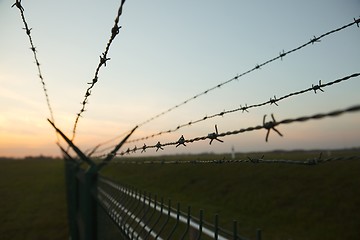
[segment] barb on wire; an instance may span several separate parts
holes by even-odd
[[[183,135],[182,134],[179,140],[178,139],[178,144],[175,146],[177,147],[181,145],[186,146],[185,141],[185,139]]]
[[[277,135],[284,136],[275,128],[276,124],[277,126],[276,121],[273,114],[271,114],[271,116],[273,120],[274,121],[265,122],[266,116],[267,115],[264,115],[263,120],[263,126],[266,130],[267,128],[267,132],[266,136],[265,141],[268,142],[268,138],[269,136],[270,130],[274,130],[274,131],[279,134]]]
[[[310,40],[311,44],[318,42],[321,42],[320,38],[318,38],[315,36]]]
[[[130,154],[130,148],[128,148],[125,153]]]
[[[257,157],[257,159],[249,157],[247,157],[250,162],[254,163],[258,163],[262,160],[263,160],[265,155],[262,155],[262,157],[258,159]]]
[[[321,88],[321,84],[322,86],[321,81],[322,80],[319,80],[319,84],[317,85],[312,85],[312,88],[314,91],[316,95],[316,91],[319,90],[323,92],[324,92]]]
[[[142,148],[142,149],[141,153],[146,152],[146,149],[147,147],[145,143]]]
[[[278,106],[276,97],[275,94],[273,100],[271,97],[269,101],[270,103],[270,105],[275,104],[277,106]]]
[[[360,18],[356,19],[354,17],[353,21],[354,19],[354,23],[358,26],[356,27],[359,27],[360,19]]]
[[[321,89],[341,82],[349,80],[356,77],[360,77],[360,73],[355,73],[328,83],[322,84],[321,79],[318,85],[312,84],[312,87],[285,95],[279,98],[274,97],[274,99],[270,98],[270,100],[261,103],[250,105],[245,104],[245,106],[239,105],[241,107],[229,110],[225,110],[219,113],[204,117],[197,120],[179,125],[176,128],[160,132],[143,137],[135,139],[128,141],[128,143],[131,143],[146,140],[153,137],[162,135],[163,134],[175,132],[184,127],[191,125],[205,121],[217,117],[221,117],[227,114],[234,113],[240,111],[244,112],[248,112],[249,109],[254,108],[260,107],[273,104],[278,105],[277,102],[284,100],[291,97],[309,92],[319,90],[325,92]]]
[[[329,35],[342,30],[355,24],[359,25],[360,19],[355,19],[354,17],[354,21],[339,28],[330,31],[323,34],[318,37],[315,37],[309,41],[295,48],[288,51],[284,51],[284,50],[277,56],[271,59],[260,64],[256,64],[255,67],[246,71],[241,74],[238,74],[232,78],[226,81],[220,83],[215,86],[208,89],[190,98],[189,98],[181,103],[176,105],[145,121],[137,125],[139,126],[139,127],[150,122],[159,117],[185,104],[186,104],[191,101],[216,89],[221,87],[222,86],[239,79],[241,77],[261,68],[262,67],[276,60],[280,59],[280,60],[287,55],[297,51],[303,48],[316,42],[320,42],[320,38],[321,39]]]
[[[54,114],[50,103],[50,99],[49,96],[40,66],[39,60],[38,59],[36,47],[35,47],[31,33],[32,28],[30,28],[26,20],[24,12],[25,11],[21,3],[21,0],[16,0],[16,2],[10,7],[16,7],[19,9],[22,20],[24,25],[24,29],[29,40],[30,44],[30,48],[33,53],[38,72],[38,76],[42,85],[42,87],[45,97],[47,105],[50,115],[50,120],[55,123]],[[58,144],[59,142],[59,138],[57,133],[56,134]]]
[[[221,142],[223,141],[218,139],[218,137],[223,137],[231,135],[235,135],[247,132],[264,129],[267,130],[266,140],[268,140],[268,136],[271,129],[275,131],[281,136],[283,135],[279,131],[274,128],[279,125],[288,124],[296,122],[305,122],[311,120],[321,119],[329,117],[333,117],[341,115],[345,113],[360,111],[360,105],[355,106],[351,107],[345,109],[333,111],[328,113],[322,113],[309,116],[306,116],[293,119],[287,119],[280,121],[275,121],[274,117],[272,122],[265,123],[265,116],[263,119],[263,124],[253,127],[243,128],[238,130],[230,131],[222,133],[217,133],[208,134],[207,136],[197,137],[191,139],[187,139],[182,142],[187,143],[192,143],[200,141],[203,141],[208,139],[213,140],[215,139]],[[171,142],[160,144],[160,141],[155,145],[146,146],[145,143],[142,149],[144,153],[146,149],[152,148],[156,148],[158,151],[161,147],[162,151],[164,146],[174,146],[178,145],[179,141],[175,142]],[[123,152],[118,155],[124,155],[124,152]]]
[[[281,50],[283,51],[279,53],[279,56],[282,61],[282,58],[286,56],[287,52],[286,54],[284,50]]]
[[[16,6],[22,13],[24,10],[24,9],[21,4],[21,0],[16,0],[16,2],[10,7],[12,7]]]
[[[277,56],[266,61],[260,64],[256,64],[255,67],[235,76],[230,79],[220,83],[215,86],[208,89],[194,96],[189,98],[178,104],[142,122],[136,125],[140,127],[151,122],[156,119],[188,103],[191,101],[196,99],[216,89],[220,88],[222,86],[239,79],[239,78],[244,76],[270,63],[280,59],[281,60],[286,56],[308,46],[320,41],[322,39],[329,35],[333,34],[349,27],[353,25],[359,26],[360,18],[356,19],[354,17],[354,21],[341,27],[335,29],[327,32],[323,34],[318,37],[314,37],[307,42],[297,47],[287,51],[283,50]],[[245,111],[249,108],[243,108],[243,111]],[[160,135],[163,133],[155,134],[156,135]],[[150,137],[146,137],[147,140]]]
[[[318,164],[321,160],[322,156],[322,152],[321,151],[318,158],[309,159],[308,162],[309,165],[314,165]]]
[[[137,153],[135,152],[139,149],[135,146],[131,151],[134,153]]]
[[[215,125],[215,132],[211,133],[209,133],[207,137],[210,139],[209,145],[210,143],[210,146],[214,139],[215,140],[216,140],[220,142],[224,142],[222,140],[218,139],[219,134],[218,133],[217,125]]]
[[[159,149],[164,150],[162,147],[162,144],[159,142],[155,145],[156,149],[156,153]]]
[[[246,103],[244,107],[242,107],[242,106],[241,104],[239,110],[241,110],[244,114],[245,110],[247,112],[249,112],[248,109],[249,107],[247,105]]]
[[[105,50],[100,57],[99,63],[95,71],[95,74],[93,79],[92,82],[88,83],[90,86],[87,88],[83,101],[81,102],[82,106],[80,110],[76,115],[76,118],[73,127],[72,135],[71,140],[72,141],[75,139],[77,126],[80,118],[85,111],[86,106],[88,103],[88,99],[91,94],[91,91],[96,83],[98,82],[99,77],[98,75],[100,70],[102,66],[106,66],[106,62],[110,60],[107,55],[109,51],[110,47],[112,43],[115,38],[119,33],[121,26],[118,26],[119,22],[119,19],[122,13],[123,6],[126,0],[122,0],[119,8],[118,11],[113,28],[111,30],[111,36],[106,46]]]

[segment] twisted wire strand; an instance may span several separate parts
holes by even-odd
[[[263,119],[263,125],[260,125],[253,127],[242,128],[238,130],[230,131],[222,133],[211,133],[206,136],[201,136],[190,139],[186,139],[182,136],[178,141],[172,142],[163,143],[158,142],[158,144],[146,146],[144,143],[144,146],[140,148],[135,148],[131,150],[123,151],[121,153],[117,153],[117,155],[122,155],[134,153],[140,150],[144,152],[148,149],[164,150],[163,147],[170,146],[175,146],[177,147],[181,145],[187,146],[185,144],[197,142],[199,141],[210,140],[210,145],[213,140],[217,140],[222,141],[217,138],[231,135],[235,135],[247,132],[264,129],[267,130],[266,142],[270,131],[273,130],[277,132],[281,136],[281,134],[275,127],[279,125],[288,124],[296,122],[305,122],[311,120],[321,119],[329,117],[335,117],[347,113],[360,111],[360,105],[355,106],[351,107],[326,113],[321,113],[309,116],[305,116],[292,119],[287,119],[280,121],[276,121],[272,115],[274,121],[265,122],[265,115]],[[96,157],[103,157],[107,155],[100,155]]]
[[[283,164],[306,165],[315,165],[322,164],[335,161],[341,161],[360,160],[360,155],[348,156],[331,157],[323,159],[321,157],[303,160],[276,159],[264,159],[264,155],[260,158],[252,158],[248,157],[247,159],[241,159],[227,160],[223,159],[219,160],[147,160],[143,161],[135,160],[125,160],[113,162],[112,164],[220,164],[243,163],[248,163],[259,164],[263,163],[272,164]]]
[[[116,140],[121,139],[126,135],[127,135],[132,131],[127,131],[129,132],[125,132],[122,134],[113,138],[100,143],[96,146],[91,148],[89,148],[86,150],[85,151],[86,154],[87,152],[89,157],[94,154],[96,153],[98,154],[103,153],[109,150],[111,150],[117,145],[112,145],[108,147],[102,149],[98,151],[96,150],[99,148],[103,145],[110,143]]]
[[[360,22],[360,18],[353,19],[353,21],[341,27],[334,29],[323,34],[318,37],[313,36],[309,41],[297,47],[285,52],[284,50],[280,52],[278,56],[272,58],[260,64],[255,65],[255,67],[235,76],[232,78],[208,89],[174,106],[152,117],[136,125],[139,127],[141,127],[146,124],[184,105],[191,101],[196,99],[214,90],[222,87],[222,86],[234,81],[256,70],[258,70],[262,67],[270,63],[280,59],[281,60],[286,56],[308,46],[320,42],[324,38],[330,35],[355,25],[359,26]],[[190,124],[185,124],[188,125]]]
[[[338,28],[325,33],[317,37],[314,36],[311,40],[300,46],[286,52],[284,51],[277,56],[264,62],[260,64],[258,64],[253,68],[240,74],[239,74],[228,80],[220,83],[219,84],[208,89],[186,100],[179,104],[174,106],[147,120],[137,125],[140,127],[171,111],[203,95],[207,94],[207,93],[223,86],[235,80],[237,80],[241,77],[261,68],[262,67],[276,60],[281,59],[287,55],[297,51],[309,45],[311,45],[317,42],[320,42],[321,39],[327,36],[347,28],[351,26],[356,24],[358,27],[360,22],[360,18],[356,19],[354,19],[354,21],[350,23]]]
[[[83,100],[81,103],[82,107],[78,113],[77,113],[75,121],[73,127],[71,141],[75,140],[77,126],[80,118],[85,111],[86,106],[88,103],[88,99],[91,94],[91,91],[95,85],[98,81],[98,78],[99,72],[102,66],[106,66],[106,62],[110,60],[107,55],[109,51],[110,47],[112,43],[115,38],[119,33],[121,26],[118,25],[119,21],[119,19],[123,11],[123,6],[126,0],[122,0],[120,6],[118,10],[117,15],[114,21],[115,22],[113,27],[111,30],[111,35],[109,40],[106,46],[105,50],[100,57],[100,61],[95,71],[94,79],[93,77],[92,82],[88,83],[90,85],[87,89]]]
[[[186,123],[178,125],[176,128],[170,129],[165,131],[161,131],[147,136],[131,140],[126,143],[132,143],[141,141],[156,137],[164,134],[171,133],[175,132],[184,127],[192,125],[217,117],[222,117],[227,114],[234,113],[239,111],[246,112],[250,109],[253,108],[261,107],[266,105],[277,104],[277,102],[281,101],[288,98],[302,94],[312,91],[316,92],[318,90],[323,91],[322,88],[334,85],[335,84],[360,76],[360,73],[355,73],[344,77],[322,85],[321,80],[318,85],[314,85],[309,88],[288,94],[279,98],[274,97],[267,101],[257,104],[241,106],[238,108],[227,110],[208,116],[206,116],[194,121],[190,121]]]
[[[55,123],[54,115],[50,102],[50,100],[48,92],[41,69],[37,54],[37,50],[34,44],[33,39],[31,34],[32,28],[30,28],[26,20],[24,12],[25,11],[21,3],[21,0],[16,0],[16,2],[10,7],[16,7],[19,9],[22,21],[24,25],[24,30],[26,31],[26,35],[27,35],[31,46],[30,48],[33,53],[33,54],[35,61],[36,67],[37,65],[38,76],[40,80],[45,97],[47,106],[50,114],[50,117],[51,121]],[[58,144],[59,143],[59,139],[58,134],[56,134],[57,140]]]

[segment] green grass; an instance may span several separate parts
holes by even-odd
[[[64,172],[63,161],[57,160],[0,160],[0,239],[9,240],[23,240],[30,239],[28,240],[68,239],[67,214],[65,195]]]
[[[255,164],[249,163],[213,164],[111,164],[103,169],[102,174],[118,181],[161,196],[172,199],[174,205],[179,201],[184,212],[189,204],[193,210],[193,215],[198,216],[199,209],[205,209],[205,218],[209,221],[213,221],[214,214],[220,214],[220,225],[231,230],[232,220],[237,220],[239,225],[238,230],[241,235],[254,239],[256,228],[263,229],[263,239],[358,239],[360,232],[360,160],[351,161],[333,162],[312,166],[277,164]],[[20,161],[0,160],[0,239],[12,240],[19,239],[68,239],[68,234],[63,161],[33,159]],[[305,159],[319,156],[319,152],[265,153],[265,159]],[[135,159],[140,162],[144,160],[188,160],[223,159],[225,156],[202,155],[198,156],[178,156]],[[333,152],[333,155],[359,155],[359,151]],[[239,157],[244,158],[248,155],[259,158],[263,154],[248,154]],[[125,157],[120,161],[127,161]]]
[[[132,185],[141,190],[145,190],[182,203],[182,210],[186,212],[187,205],[191,205],[196,211],[192,214],[197,215],[199,209],[205,209],[207,221],[212,221],[214,214],[218,213],[220,217],[220,224],[226,228],[231,229],[233,219],[239,222],[239,231],[243,236],[254,238],[256,228],[262,228],[264,239],[357,239],[360,235],[360,161],[355,161],[332,162],[314,166],[291,165],[281,164],[261,164],[243,163],[221,164],[112,164],[104,169],[103,174],[124,183]],[[283,153],[266,154],[266,158],[305,159],[309,157],[317,157],[320,153]],[[187,156],[153,158],[153,160],[184,160]],[[214,156],[200,156],[199,159],[214,159]],[[342,156],[354,153],[344,152],[336,152]],[[194,159],[194,155],[189,157]],[[222,155],[217,157],[222,159]]]

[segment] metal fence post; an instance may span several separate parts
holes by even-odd
[[[56,131],[68,144],[75,152],[81,160],[77,161],[75,160],[58,144],[64,155],[65,161],[65,175],[67,187],[68,210],[70,237],[71,240],[97,240],[97,196],[98,172],[116,156],[116,153],[136,129],[137,125],[119,144],[118,143],[112,151],[100,164],[96,165],[95,162],[90,159],[90,155],[86,156],[62,131],[58,129],[52,121],[48,119],[49,123],[53,126]],[[88,167],[87,171],[79,167],[82,162],[86,163]]]
[[[75,163],[73,159],[69,159],[65,158],[65,177],[67,197],[68,219],[69,230],[69,234],[72,240],[78,240],[79,233],[78,231],[76,217],[78,209],[77,199],[78,193],[78,188],[76,176],[76,172],[77,172],[79,168],[77,164]]]
[[[136,190],[122,187],[98,175],[100,169],[107,165],[116,155],[117,151],[136,128],[136,127],[126,136],[100,164],[97,164],[87,156],[76,146],[49,120],[58,133],[61,135],[78,156],[78,159],[73,158],[58,144],[63,152],[65,164],[65,174],[68,208],[69,234],[69,240],[91,240],[102,239],[100,227],[98,231],[98,215],[102,216],[101,212],[98,213],[98,206],[102,207],[102,209],[118,228],[125,239],[143,239],[142,236],[146,239],[152,235],[152,238],[158,239],[161,234],[168,234],[167,239],[172,239],[178,229],[180,222],[185,224],[184,232],[178,233],[178,239],[184,239],[190,231],[190,239],[202,239],[203,237],[215,239],[226,239],[232,235],[233,239],[236,240],[240,238],[237,234],[237,222],[233,221],[233,234],[226,232],[219,228],[219,216],[215,215],[214,225],[209,224],[204,221],[203,210],[200,211],[199,223],[191,222],[191,209],[189,206],[187,216],[180,211],[180,203],[177,204],[176,214],[171,207],[171,201],[169,198],[165,220],[156,233],[151,234],[159,223],[163,216],[164,207],[163,198],[161,198],[160,208],[158,206],[157,197],[155,194],[154,204],[150,193],[143,192]],[[256,240],[261,240],[261,230],[257,229],[256,236]],[[175,223],[172,227],[168,225],[171,218],[175,218]],[[160,211],[156,219],[152,218],[156,216],[156,211]],[[86,169],[85,163],[88,165]],[[183,225],[179,227],[182,229]]]
[[[79,169],[79,163],[74,159],[59,145],[59,146],[62,151],[64,159],[65,180],[66,188],[67,207],[68,215],[69,237],[73,240],[79,240],[79,235],[76,218],[78,209],[77,199],[78,195],[78,186],[76,176],[76,174]]]
[[[262,234],[261,229],[257,229],[256,232],[256,240],[261,240],[262,238]]]
[[[233,235],[234,239],[235,240],[237,240],[238,239],[237,234],[237,221],[234,220],[233,223],[233,231],[234,237]]]
[[[96,194],[97,180],[97,171],[96,167],[91,167],[83,174],[84,180],[82,187],[83,188],[81,192],[82,196],[79,197],[80,203],[79,202],[84,225],[84,240],[95,240],[97,236],[97,203],[94,194]]]
[[[217,240],[218,240],[218,229],[219,231],[218,226],[218,214],[216,214],[215,217],[215,225],[214,223],[215,227],[214,225],[215,229],[214,234],[214,239]]]

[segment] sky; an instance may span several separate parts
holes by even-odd
[[[247,71],[264,62],[305,43],[317,36],[352,22],[360,16],[360,0],[278,1],[208,1],[163,1],[127,0],[120,21],[121,29],[111,46],[108,55],[112,59],[99,71],[99,79],[93,89],[84,113],[79,121],[74,143],[84,151],[124,133],[148,119],[204,91]],[[56,126],[70,137],[88,85],[92,80],[101,55],[109,39],[120,1],[67,1],[23,0],[24,13],[36,48],[40,65],[54,114]],[[312,44],[218,88],[138,128],[130,139],[135,139],[175,128],[179,125],[227,110],[260,103],[311,87],[321,81],[327,83],[360,71],[360,28],[353,26],[325,37],[320,42]],[[61,156],[55,132],[47,120],[50,116],[29,42],[18,9],[10,7],[14,1],[0,0],[0,156],[20,157],[32,155],[41,155]],[[277,126],[283,137],[271,130],[269,140],[265,143],[266,129],[221,138],[223,143],[215,141],[210,145],[208,140],[177,147],[169,146],[163,150],[147,149],[146,153],[135,152],[133,156],[214,152],[230,152],[233,147],[237,152],[262,151],[281,149],[327,149],[359,147],[360,137],[360,112],[342,115],[338,117]],[[247,112],[239,111],[182,128],[175,132],[141,141],[124,144],[123,149],[177,141],[182,134],[187,139],[204,136],[215,131],[216,124],[220,133],[261,125],[264,115],[274,114],[276,120],[280,120],[328,112],[360,104],[360,76],[341,83],[324,88],[324,92],[310,92],[289,98],[274,104],[251,109]],[[119,138],[102,146],[99,150],[107,149],[119,142]],[[60,145],[67,147],[66,143],[60,138]]]

